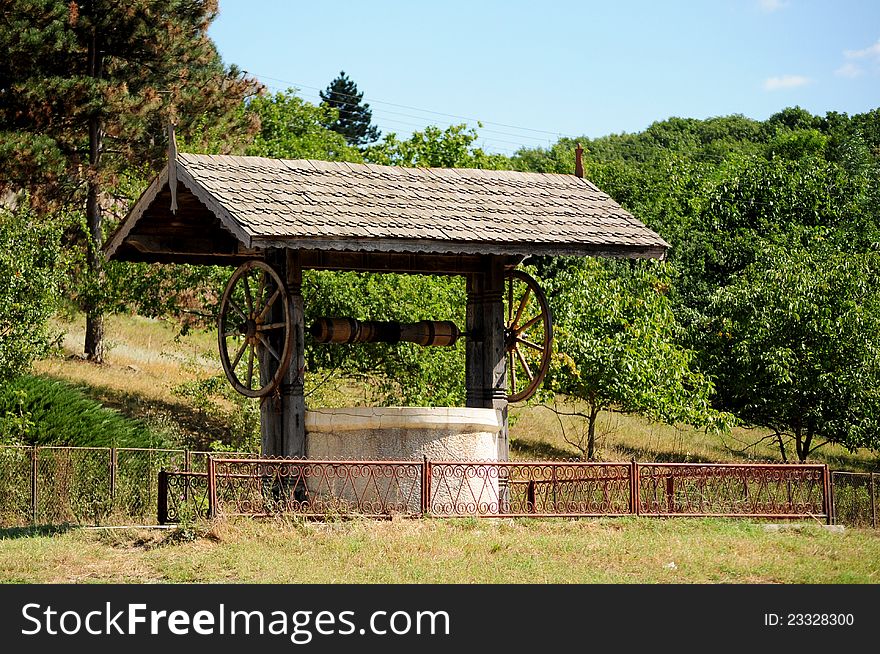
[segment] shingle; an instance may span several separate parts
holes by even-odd
[[[180,153],[179,163],[240,225],[245,232],[255,237],[306,239],[312,237],[369,238],[425,240],[425,251],[448,252],[452,241],[499,244],[550,243],[571,249],[591,245],[668,247],[663,240],[587,180],[567,175],[469,169],[425,169],[307,160],[285,160],[217,155],[196,155]]]

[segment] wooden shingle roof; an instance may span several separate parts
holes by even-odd
[[[554,255],[586,255],[642,258],[664,256],[668,244],[586,179],[565,175],[467,169],[412,168],[304,160],[282,160],[254,157],[178,154],[171,172],[167,166],[143,195],[104,249],[110,258],[138,260],[169,260],[168,256],[151,258],[150,251],[159,241],[216,238],[219,250],[256,250],[270,246],[314,250],[443,254]],[[171,214],[169,178],[176,176],[180,209]]]

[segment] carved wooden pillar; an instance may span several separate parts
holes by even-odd
[[[467,407],[493,408],[502,412],[502,427],[498,445],[498,459],[506,462],[509,458],[507,419],[506,358],[505,354],[503,297],[504,281],[504,266],[500,257],[486,256],[483,271],[467,275],[467,323],[466,328],[470,335],[466,347],[466,403]]]
[[[262,454],[268,456],[305,456],[305,437],[304,420],[305,408],[303,386],[304,352],[304,322],[302,288],[302,274],[298,252],[273,248],[266,253],[266,260],[285,282],[290,299],[293,328],[293,352],[290,365],[282,380],[277,392],[263,399],[261,406],[261,420]],[[279,331],[269,332],[273,347],[280,353],[283,346],[283,338]],[[282,303],[276,302],[272,308],[271,322],[281,322]],[[261,370],[265,374],[274,373],[274,358],[267,361],[261,361]]]
[[[306,453],[305,432],[304,369],[305,365],[304,350],[304,303],[302,293],[302,270],[298,251],[287,249],[286,254],[287,289],[290,296],[294,335],[293,352],[289,369],[282,383],[282,407],[284,419],[283,446],[285,456],[305,457]]]

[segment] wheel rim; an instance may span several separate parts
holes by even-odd
[[[218,342],[222,366],[228,380],[238,392],[249,397],[263,397],[273,392],[280,383],[289,366],[292,350],[292,334],[291,305],[283,281],[271,267],[262,261],[252,260],[243,264],[233,273],[222,297],[218,319]],[[283,330],[283,344],[280,349],[270,341],[269,335]]]
[[[505,345],[507,361],[508,402],[518,402],[530,398],[537,390],[546,374],[550,364],[552,336],[552,316],[543,290],[531,276],[519,270],[513,270],[506,273],[504,298],[505,310]]]

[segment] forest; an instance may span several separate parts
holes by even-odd
[[[570,139],[504,156],[480,149],[479,127],[430,125],[409,135],[379,134],[357,84],[343,73],[329,84],[320,104],[307,103],[295,89],[271,94],[258,80],[223,62],[206,32],[217,8],[212,2],[131,0],[124,11],[110,1],[10,0],[0,38],[0,124],[0,383],[22,376],[54,343],[52,317],[62,313],[86,321],[83,355],[99,366],[104,358],[104,317],[121,313],[163,318],[182,331],[212,326],[220,294],[231,269],[104,262],[100,247],[165,161],[168,123],[175,122],[181,151],[349,161],[401,166],[486,168],[573,174],[576,144],[583,146],[585,176],[672,245],[665,261],[532,258],[523,263],[548,291],[557,331],[553,364],[536,404],[558,395],[580,399],[588,429],[579,448],[586,459],[595,457],[595,425],[602,412],[622,412],[723,433],[735,426],[760,428],[785,460],[804,461],[827,442],[850,449],[880,450],[880,110],[854,115],[832,111],[820,117],[798,107],[782,108],[764,121],[737,115],[706,118],[661,117],[642,132]],[[359,402],[388,405],[461,405],[464,399],[462,351],[400,344],[337,348],[307,342],[307,384],[313,389],[337,380],[363,389]],[[377,320],[463,320],[465,295],[457,278],[310,272],[304,278],[306,324],[321,314]],[[16,425],[16,412],[0,409],[0,437],[5,442],[27,441]]]

